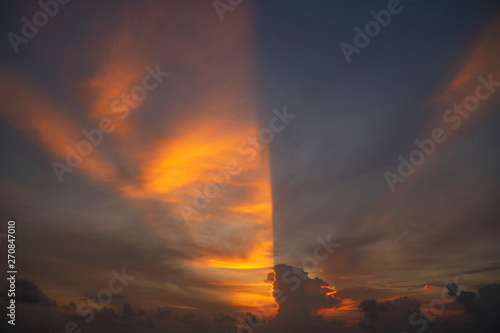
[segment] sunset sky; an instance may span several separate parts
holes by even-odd
[[[0,186],[2,270],[7,272],[7,221],[16,220],[17,303],[15,328],[6,321],[7,292],[0,291],[2,326],[14,332],[64,332],[69,323],[84,332],[408,332],[496,332],[500,310],[500,175],[500,6],[495,0],[468,1],[236,0],[95,1],[2,1],[0,26],[5,37],[0,54],[0,129],[1,143]],[[33,25],[45,16],[46,24]],[[118,281],[126,282],[115,292]]]

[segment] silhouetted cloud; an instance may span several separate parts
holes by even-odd
[[[19,302],[32,303],[37,304],[43,306],[57,306],[57,302],[55,300],[51,299],[44,294],[35,284],[25,279],[20,279],[15,282],[15,300]],[[0,294],[0,296],[7,299],[7,291],[5,291]]]
[[[213,314],[214,318],[214,322],[217,323],[221,324],[226,323],[232,323],[236,322],[236,320],[230,316],[226,314],[219,312],[220,313]]]
[[[330,325],[322,317],[316,314],[320,310],[336,308],[342,301],[334,296],[335,290],[326,282],[319,278],[311,279],[303,269],[283,264],[279,264],[274,267],[274,276],[268,275],[267,281],[274,279],[273,288],[273,295],[276,302],[279,306],[277,315],[269,321],[269,324],[262,328],[264,332],[304,332],[314,327]]]
[[[476,299],[476,294],[473,292],[462,291],[456,301],[464,306],[464,312],[471,317],[474,329],[478,329],[487,332],[500,332],[500,284],[491,284],[486,286],[485,286],[478,289],[478,296]]]
[[[399,332],[405,330],[415,330],[410,323],[410,317],[413,313],[417,313],[412,320],[424,319],[418,312],[420,305],[418,301],[410,299],[406,297],[402,297],[393,301],[378,302],[373,299],[366,300],[360,303],[358,306],[362,314],[362,319],[358,322],[358,326],[363,330],[367,330],[377,332]]]

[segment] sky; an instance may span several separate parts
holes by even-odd
[[[500,327],[500,230],[498,201],[500,197],[500,134],[500,6],[495,0],[459,1],[236,0],[96,1],[2,1],[0,27],[5,38],[0,53],[0,192],[2,268],[8,278],[8,221],[15,221],[16,296],[9,296],[10,283],[0,287],[1,325],[11,332],[279,332],[496,332]],[[8,304],[15,298],[15,318]]]

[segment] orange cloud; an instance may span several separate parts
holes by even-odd
[[[423,289],[429,292],[432,292],[432,288],[434,288],[434,286],[430,285],[425,285]]]
[[[0,78],[0,89],[2,93],[3,106],[0,111],[3,118],[13,127],[21,131],[36,145],[47,151],[63,163],[68,152],[67,147],[76,149],[79,142],[85,138],[81,132],[84,128],[80,128],[72,119],[66,116],[63,108],[55,103],[47,94],[14,75],[10,74],[2,74]],[[108,181],[114,178],[116,169],[98,149],[95,145],[91,154],[84,158],[78,169],[92,178],[103,181]]]
[[[159,4],[134,14],[151,23],[136,30],[125,23],[123,28],[101,39],[110,41],[110,50],[95,57],[100,69],[84,86],[92,120],[111,115],[110,104],[125,91],[140,83],[146,65],[161,64],[161,68],[172,73],[171,97],[156,105],[155,126],[163,130],[143,141],[148,129],[133,117],[117,125],[117,134],[114,138],[115,151],[135,171],[134,178],[114,184],[131,203],[156,202],[163,206],[169,217],[162,220],[157,214],[145,213],[154,228],[176,247],[178,243],[192,243],[198,256],[185,264],[193,271],[204,275],[218,283],[217,293],[205,289],[201,294],[240,306],[248,305],[250,300],[272,300],[269,284],[243,290],[240,285],[255,283],[273,264],[272,205],[268,151],[257,151],[250,162],[248,156],[238,152],[238,146],[250,136],[255,136],[259,130],[258,111],[252,74],[250,6],[238,7],[238,20],[220,24],[216,16],[207,18],[204,12],[211,4],[193,5],[178,1],[174,11]],[[199,192],[208,198],[205,188],[215,185],[222,173],[228,174],[229,164],[233,163],[240,172],[231,173],[227,185],[219,186],[207,206],[200,209],[193,206],[193,199]],[[190,225],[185,224],[179,208],[180,203],[198,210],[190,218]],[[174,222],[181,223],[182,240],[168,232]],[[146,103],[133,111],[139,116],[150,105]],[[144,44],[147,54],[136,51],[136,43]],[[157,42],[168,35],[168,41],[159,48]],[[161,92],[152,91],[151,95],[160,94],[151,99],[161,100]],[[98,44],[107,51],[107,42]],[[231,285],[230,292],[221,289]],[[219,240],[214,241],[214,232]]]
[[[475,90],[479,83],[477,77],[481,75],[486,78],[491,74],[494,81],[500,81],[500,65],[498,62],[500,55],[500,46],[496,43],[500,29],[500,22],[497,16],[490,25],[482,32],[479,35],[471,50],[467,54],[464,61],[459,67],[457,71],[450,79],[443,89],[429,100],[425,105],[435,107],[435,112],[427,125],[426,130],[431,130],[438,127],[443,128],[448,135],[463,134],[475,124],[487,118],[488,114],[493,111],[491,107],[498,98],[500,98],[498,92],[494,93],[485,101],[481,101],[478,110],[471,113],[469,118],[464,119],[463,123],[464,127],[454,131],[443,119],[443,114],[447,109],[452,108],[454,103],[462,103],[466,97],[476,94]]]
[[[201,288],[199,296],[251,308],[250,300],[272,300],[270,285],[265,284],[249,289],[240,286],[258,282],[274,264],[273,250],[272,202],[268,150],[256,151],[251,159],[238,151],[238,145],[259,132],[259,122],[253,68],[250,5],[242,4],[234,14],[238,18],[221,23],[216,15],[206,15],[207,10],[213,11],[212,3],[202,2],[195,4],[182,1],[144,5],[125,4],[105,20],[89,22],[89,32],[96,32],[92,37],[79,40],[78,48],[68,50],[63,58],[67,69],[77,65],[90,69],[76,82],[64,73],[60,75],[75,99],[86,112],[83,116],[85,126],[80,125],[67,115],[70,110],[64,110],[31,87],[3,76],[0,87],[8,103],[1,113],[13,126],[19,128],[43,149],[60,158],[64,158],[67,145],[74,147],[83,137],[79,132],[89,124],[95,124],[107,116],[114,121],[115,130],[106,136],[106,156],[101,146],[83,160],[81,170],[90,177],[103,181],[114,187],[138,209],[143,209],[144,221],[173,248],[180,251],[192,250],[196,259],[188,260],[182,264],[195,273],[218,283],[219,288]],[[121,121],[111,105],[124,94],[129,94],[134,86],[142,84],[146,66],[156,67],[173,74],[167,80],[169,84],[149,92],[147,99],[130,110],[130,116]],[[203,192],[207,184],[214,183],[214,173],[226,172],[230,161],[236,161],[241,172],[232,174],[226,186],[222,186],[206,207],[191,216],[189,225],[184,223],[178,204],[192,205],[196,190]],[[117,177],[118,165],[109,161],[119,161],[130,173],[123,177]],[[147,209],[152,206],[159,208],[152,212]]]

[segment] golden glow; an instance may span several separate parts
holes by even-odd
[[[252,252],[248,258],[233,258],[235,259],[227,258],[209,259],[205,261],[193,263],[196,265],[204,266],[225,268],[242,269],[271,268],[273,267],[273,256],[272,258],[273,242],[271,241],[263,241],[260,246],[254,248]]]
[[[245,38],[250,30],[249,12],[240,7],[242,16],[230,26],[203,27],[208,42],[192,43],[175,36],[177,46],[181,44],[186,52],[182,54],[171,53],[168,57],[175,65],[180,64],[192,72],[191,82],[177,86],[177,95],[163,106],[160,114],[168,114],[172,109],[183,114],[164,122],[163,133],[155,138],[145,150],[132,147],[122,153],[125,161],[135,161],[136,175],[134,182],[123,182],[118,185],[124,196],[135,202],[159,202],[168,210],[169,218],[161,222],[161,218],[148,212],[146,221],[167,239],[171,246],[187,240],[177,238],[168,231],[174,220],[184,233],[184,237],[199,249],[195,258],[186,260],[186,267],[207,278],[215,290],[200,289],[200,297],[213,299],[251,311],[255,302],[272,304],[273,312],[276,306],[271,291],[271,284],[261,282],[274,265],[273,249],[272,202],[268,147],[261,151],[256,149],[253,157],[238,152],[238,147],[246,142],[249,136],[256,136],[260,128],[257,116],[258,109],[253,90],[252,63],[249,40]],[[135,70],[130,75],[124,77],[113,91],[127,85],[137,74]],[[179,208],[182,204],[197,212],[190,214],[187,224]],[[200,208],[193,203],[197,194],[208,198],[208,204]],[[210,57],[218,59],[216,64],[209,64]],[[105,74],[95,84],[106,81]],[[199,25],[204,23],[196,20],[193,25]]]
[[[22,131],[51,155],[64,159],[68,145],[74,148],[83,137],[81,132],[85,127],[92,128],[105,117],[113,121],[116,130],[104,136],[103,144],[94,147],[77,171],[113,186],[142,217],[148,228],[170,248],[182,254],[179,264],[193,275],[212,281],[211,288],[201,288],[197,296],[201,299],[218,301],[253,309],[253,301],[273,303],[270,284],[260,284],[273,265],[272,201],[268,149],[256,150],[253,157],[238,152],[238,146],[259,132],[258,107],[254,86],[251,35],[250,6],[242,4],[234,14],[235,20],[222,25],[203,15],[212,4],[179,2],[175,12],[166,9],[164,4],[157,2],[142,13],[123,5],[124,17],[150,23],[139,26],[125,20],[112,29],[98,36],[89,44],[82,42],[77,53],[65,58],[76,59],[90,69],[88,78],[70,84],[67,88],[80,103],[79,108],[87,113],[82,116],[67,108],[54,106],[45,95],[6,75],[1,76],[0,85],[6,104],[2,116],[11,124]],[[129,109],[130,115],[124,118],[112,109],[113,102],[130,93],[133,87],[142,84],[146,66],[154,67],[173,73],[142,102]],[[213,173],[228,173],[228,162],[237,161],[240,172],[234,173],[202,209],[193,207],[193,197],[215,182]],[[196,210],[187,224],[179,208],[182,203]],[[153,43],[165,36],[169,36],[168,43]],[[192,31],[204,32],[193,37]],[[83,118],[88,126],[81,126]]]
[[[432,292],[432,288],[434,288],[434,286],[430,285],[425,285],[423,289],[429,292]]]

